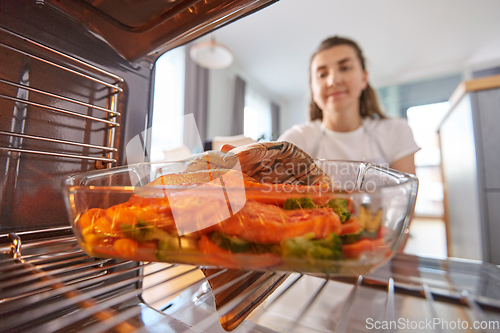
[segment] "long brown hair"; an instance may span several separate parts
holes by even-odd
[[[360,107],[359,111],[362,118],[368,117],[385,119],[386,117],[380,107],[376,93],[368,83],[366,89],[361,93],[360,100]],[[362,51],[358,45],[351,39],[335,36],[327,39],[322,42],[311,57],[310,66],[314,58],[317,54],[332,47],[339,45],[350,45],[355,51],[357,56],[361,63],[363,70],[366,70],[365,61]],[[310,121],[317,119],[323,119],[323,115],[322,111],[312,99],[309,106]]]

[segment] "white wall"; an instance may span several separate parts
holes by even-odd
[[[215,136],[227,136],[231,135],[233,100],[235,80],[236,75],[230,66],[230,68],[223,70],[210,70],[209,75],[209,97],[207,135],[207,139],[209,140]]]
[[[209,97],[208,116],[207,139],[211,139],[215,136],[231,136],[233,104],[234,104],[234,91],[235,77],[238,75],[246,81],[247,85],[251,85],[254,90],[278,104],[280,108],[281,129],[283,130],[283,121],[287,116],[288,112],[287,108],[289,103],[279,97],[272,94],[260,83],[251,78],[234,64],[228,68],[223,70],[210,70],[209,77]]]
[[[309,106],[310,96],[307,92],[303,96],[298,96],[292,100],[289,100],[288,104],[288,108],[285,112],[281,112],[280,125],[281,133],[288,129],[294,125],[304,123],[309,121],[309,114],[308,110]]]

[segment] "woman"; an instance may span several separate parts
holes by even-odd
[[[388,119],[380,109],[375,92],[368,83],[368,76],[362,51],[355,42],[347,38],[331,37],[322,42],[312,58],[310,65],[310,80],[312,99],[310,106],[310,123],[294,126],[282,134],[279,139],[294,143],[315,158],[369,161],[408,173],[415,174],[414,153],[419,150],[413,138],[411,130],[404,119]]]

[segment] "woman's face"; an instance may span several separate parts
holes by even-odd
[[[314,57],[311,64],[311,88],[313,100],[324,113],[335,112],[355,112],[359,114],[359,99],[362,92],[367,86],[367,72],[363,69],[360,61],[356,54],[354,48],[348,45],[338,45],[320,52]]]

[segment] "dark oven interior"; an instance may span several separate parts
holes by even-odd
[[[0,86],[1,148],[1,165],[3,178],[1,184],[1,223],[0,228],[2,232],[21,231],[68,225],[61,191],[63,179],[69,174],[123,163],[120,151],[123,140],[147,126],[152,69],[147,61],[132,65],[119,56],[111,47],[84,30],[80,23],[68,20],[65,16],[45,5],[37,5],[32,1],[10,1],[2,3],[2,20],[0,55],[2,61]]]
[[[180,0],[166,1],[93,1],[87,0],[55,1],[7,0],[0,3],[0,54],[2,65],[0,69],[0,159],[2,178],[0,185],[1,209],[0,233],[29,230],[68,225],[61,191],[63,179],[70,174],[125,164],[124,145],[137,135],[151,126],[151,119],[154,67],[156,59],[163,53],[273,2],[269,0],[207,1]]]
[[[417,319],[460,318],[468,322],[499,319],[500,282],[498,268],[477,263],[432,260],[401,255],[373,275],[352,280],[333,280],[297,274],[285,275],[273,272],[205,271],[208,278],[197,267],[122,261],[89,257],[79,249],[69,226],[62,190],[62,182],[70,174],[126,164],[124,145],[151,125],[152,92],[155,61],[162,53],[274,2],[270,0],[212,1],[175,0],[169,1],[8,0],[0,2],[0,183],[0,326],[3,332],[97,332],[106,331],[129,332],[223,332],[222,323],[241,332],[286,332],[367,331],[367,318],[394,320],[401,317]],[[206,283],[207,279],[218,286],[211,290]],[[222,306],[215,312],[214,299]]]

